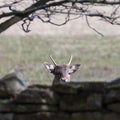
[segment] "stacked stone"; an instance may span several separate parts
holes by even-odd
[[[3,90],[1,95],[0,96],[0,120],[52,120],[120,120],[120,86],[118,85],[108,85],[103,82],[81,82],[77,83],[68,83],[60,84],[50,87],[52,86],[36,85],[30,86],[15,97],[11,96],[3,95]]]

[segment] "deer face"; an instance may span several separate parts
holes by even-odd
[[[58,65],[54,62],[56,61],[52,62],[54,63],[54,65],[52,64],[46,63],[44,64],[46,69],[51,73],[54,75],[53,85],[55,83],[65,82],[69,82],[70,80],[70,76],[73,72],[74,73],[79,69],[80,65],[81,64],[70,65],[70,61],[69,64],[63,65]],[[51,60],[53,61],[53,59]]]

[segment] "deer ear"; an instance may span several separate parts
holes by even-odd
[[[70,66],[70,70],[69,73],[71,74],[75,72],[79,69],[81,64],[77,64]]]
[[[45,68],[50,72],[52,72],[54,69],[54,65],[48,63],[44,63]]]

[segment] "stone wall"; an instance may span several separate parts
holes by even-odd
[[[56,85],[53,87],[48,86],[36,85],[31,86],[26,90],[22,92],[18,95],[16,96],[12,96],[12,98],[7,97],[0,94],[0,120],[120,120],[120,85],[111,85],[100,82],[84,82],[80,83],[69,83]]]

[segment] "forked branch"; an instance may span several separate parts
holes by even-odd
[[[20,21],[23,21],[22,25],[22,29],[26,32],[28,32],[30,31],[29,27],[30,27],[32,21],[36,18],[44,22],[46,22],[55,25],[60,26],[65,24],[71,20],[77,19],[82,17],[84,16],[86,17],[86,21],[89,27],[97,32],[97,33],[103,35],[97,31],[92,27],[90,26],[88,17],[96,17],[100,18],[105,21],[113,25],[120,25],[120,1],[118,0],[94,0],[29,0],[29,2],[26,0],[9,0],[9,2],[0,2],[0,17],[1,21],[0,26],[0,34],[11,26],[15,24]],[[108,7],[108,10],[106,10],[106,7]],[[6,18],[6,20],[3,20],[3,18]],[[57,21],[56,19],[57,17]]]

